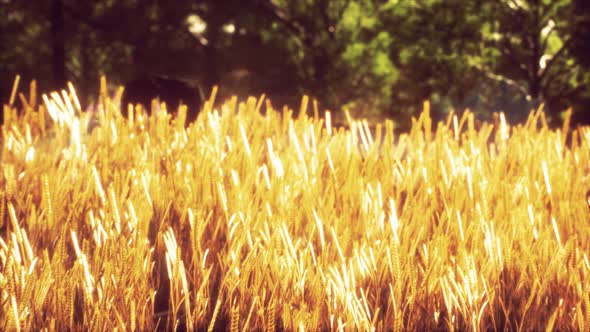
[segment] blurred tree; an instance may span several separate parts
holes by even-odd
[[[62,87],[66,85],[66,66],[65,23],[63,1],[61,0],[51,0],[51,9],[49,21],[50,21],[51,33],[52,59],[53,78],[54,78],[53,82],[54,86]]]
[[[63,0],[65,11],[72,20],[72,29],[76,30],[75,37],[69,48],[76,51],[70,58],[75,76],[87,75],[89,80],[84,79],[93,89],[99,75],[106,74],[114,81],[120,83],[145,74],[162,74],[187,78],[194,78],[197,73],[202,70],[201,64],[202,48],[197,39],[189,33],[186,23],[186,16],[197,7],[192,1],[175,1],[173,6],[163,1],[144,2],[131,0],[113,1],[79,2]]]
[[[574,112],[572,120],[576,123],[590,125],[590,88],[588,88],[590,80],[589,76],[590,74],[590,43],[588,42],[590,39],[590,2],[586,0],[574,0],[574,7],[573,12],[576,14],[570,19],[571,45],[571,51],[573,56],[581,65],[584,69],[580,73],[582,78],[578,84],[581,88],[576,96],[572,96],[570,100],[573,104]]]
[[[0,56],[2,81],[11,82],[15,74],[21,73],[25,82],[33,78],[39,78],[41,90],[61,88],[67,78],[75,83],[82,98],[97,92],[98,76],[106,73],[110,80],[119,83],[144,75],[156,75],[202,81],[205,95],[212,84],[221,84],[221,96],[267,93],[278,107],[285,103],[296,107],[302,93],[317,97],[324,107],[336,110],[345,107],[369,113],[375,111],[394,117],[402,129],[408,127],[410,116],[420,109],[423,100],[431,99],[434,115],[441,118],[451,109],[469,107],[485,119],[492,111],[503,110],[513,119],[523,118],[529,109],[544,101],[552,117],[559,121],[559,112],[570,105],[582,110],[590,99],[589,63],[586,56],[589,20],[587,0],[485,0],[473,1],[451,0],[207,0],[148,1],[0,0]]]
[[[368,111],[382,108],[390,103],[391,84],[398,79],[398,73],[389,56],[391,43],[395,40],[387,31],[383,31],[378,20],[378,13],[382,5],[379,1],[366,0],[348,1],[311,0],[307,1],[289,0],[250,0],[245,8],[257,21],[241,21],[245,30],[260,43],[262,47],[257,47],[258,57],[269,61],[261,68],[271,82],[290,83],[293,95],[307,94],[317,98],[325,108],[338,110],[342,107],[353,107]]]
[[[468,63],[469,57],[479,51],[479,32],[480,22],[477,13],[481,7],[480,2],[456,0],[442,1],[430,0],[417,2],[409,1],[389,1],[380,13],[380,26],[397,39],[390,47],[390,56],[395,64],[400,70],[400,79],[389,87],[392,97],[390,107],[386,110],[389,115],[397,119],[402,130],[409,128],[411,116],[420,110],[424,100],[431,99],[434,118],[442,119],[454,106],[460,109],[464,107],[470,90],[477,84],[480,77]]]
[[[0,72],[1,84],[3,92],[2,101],[6,101],[16,74],[20,74],[25,82],[37,77],[44,79],[41,88],[54,84],[51,73],[52,69],[48,60],[52,58],[51,46],[47,41],[51,39],[48,32],[50,27],[48,18],[42,13],[50,10],[46,2],[32,2],[16,1],[4,1],[0,2],[0,24]]]
[[[132,0],[114,1],[92,1],[57,0],[45,1],[7,0],[0,5],[0,14],[7,19],[0,23],[3,43],[0,47],[0,58],[8,67],[2,69],[2,75],[11,76],[22,74],[25,79],[39,78],[42,90],[59,88],[63,88],[66,80],[74,81],[82,98],[97,91],[98,77],[106,73],[112,81],[121,82],[146,72],[190,76],[199,70],[199,45],[196,38],[189,33],[185,21],[187,13],[195,6],[192,1],[175,1],[174,7],[163,1],[140,2]]]
[[[572,22],[576,22],[577,14],[569,0],[550,1],[532,0],[436,1],[436,0],[415,2],[405,1],[390,1],[391,5],[379,20],[399,42],[393,44],[391,57],[402,73],[397,83],[392,86],[393,91],[392,105],[389,112],[406,124],[408,116],[417,112],[421,100],[431,99],[435,116],[442,119],[448,110],[470,108],[482,118],[489,119],[492,111],[504,111],[512,121],[523,120],[531,109],[544,102],[551,118],[558,121],[561,110],[576,104],[577,97],[588,92],[588,76],[570,50],[576,38],[568,29]]]
[[[573,13],[576,13],[569,19],[570,25],[570,32],[572,36],[571,45],[572,53],[578,60],[582,64],[587,68],[590,68],[590,57],[587,56],[590,54],[590,43],[588,42],[590,39],[590,2],[586,0],[574,0],[573,9]]]
[[[571,24],[577,21],[577,14],[571,0],[557,0],[553,1],[539,0],[518,1],[514,0],[495,0],[486,2],[482,16],[481,39],[482,53],[476,55],[470,59],[470,64],[476,68],[488,79],[512,88],[514,99],[520,109],[529,110],[522,106],[522,100],[530,108],[537,108],[541,103],[545,103],[545,108],[553,122],[560,121],[560,112],[574,103],[570,102],[579,97],[588,87],[590,77],[573,55],[572,48],[576,37],[571,33]]]

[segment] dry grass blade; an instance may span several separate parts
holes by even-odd
[[[409,133],[398,135],[391,121],[373,131],[367,121],[348,118],[350,129],[338,128],[331,112],[321,119],[317,104],[304,97],[297,120],[290,109],[278,114],[264,97],[216,105],[214,91],[195,122],[186,127],[180,123],[188,110],[180,109],[180,120],[161,112],[145,113],[140,107],[123,120],[117,107],[121,92],[112,100],[102,79],[100,103],[95,114],[85,113],[71,84],[66,91],[44,95],[40,104],[33,83],[28,97],[18,93],[15,81],[2,132],[2,162],[0,166],[0,330],[178,330],[393,330],[397,331],[450,330],[590,330],[589,270],[590,239],[590,128],[551,130],[542,111],[533,112],[524,125],[510,125],[502,113],[495,116],[497,123],[475,126],[473,113],[450,114],[446,122],[434,125],[428,102]],[[86,131],[89,116],[95,117],[96,126]],[[17,112],[18,95],[25,112]]]

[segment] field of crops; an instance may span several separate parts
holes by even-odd
[[[123,119],[116,103],[105,95],[95,113],[82,112],[72,87],[68,92],[48,96],[40,106],[33,90],[21,99],[28,105],[4,108],[0,171],[0,330],[205,330],[236,331],[391,330],[395,331],[564,330],[590,331],[590,212],[586,194],[590,186],[590,128],[549,130],[542,112],[532,112],[527,122],[510,127],[500,115],[497,127],[485,123],[476,129],[472,113],[450,116],[446,123],[432,124],[427,105],[409,134],[397,134],[391,121],[371,132],[363,121],[351,121],[349,130],[334,128],[329,114],[317,116],[304,97],[299,117],[266,109],[263,99],[231,100],[213,107],[213,95],[195,122],[186,128],[182,122],[185,110],[180,110],[179,121],[162,112],[147,117],[142,111]]]

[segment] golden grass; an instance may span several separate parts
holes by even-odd
[[[450,117],[446,123],[431,124],[427,104],[409,134],[394,135],[392,122],[378,127],[374,138],[364,122],[351,121],[351,130],[331,128],[329,115],[292,119],[290,112],[259,114],[264,99],[231,100],[213,109],[213,95],[196,122],[187,128],[165,113],[147,117],[142,110],[124,120],[114,103],[103,93],[96,127],[88,134],[89,114],[81,111],[73,89],[44,97],[44,105],[36,105],[34,86],[28,100],[21,95],[24,113],[17,117],[14,107],[5,107],[0,172],[0,330],[232,330],[450,330],[590,330],[589,226],[590,214],[585,196],[590,184],[590,128],[577,129],[566,146],[567,125],[561,130],[549,130],[542,112],[533,112],[526,123],[511,127],[500,116],[499,129],[486,124],[476,131],[471,113]],[[307,102],[304,98],[301,114],[306,114]]]

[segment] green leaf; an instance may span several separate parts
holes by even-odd
[[[391,62],[388,55],[382,52],[375,54],[375,56],[373,62],[373,73],[379,76],[382,76],[391,75],[392,73],[393,64]]]
[[[361,19],[361,10],[359,4],[356,2],[351,2],[350,4],[344,12],[342,18],[339,23],[339,28],[350,32],[357,31],[359,23]]]
[[[562,47],[564,43],[563,44],[563,40],[559,37],[557,33],[553,33],[549,35],[547,42],[547,48],[546,52],[549,54],[554,54],[558,52]]]
[[[356,42],[358,43],[353,43],[348,45],[342,56],[343,60],[344,60],[349,63],[354,63],[354,64],[358,63],[360,59],[363,55],[365,51],[366,47],[364,43]]]
[[[405,65],[406,64],[408,64],[410,59],[412,55],[412,51],[408,48],[403,48],[399,53],[400,62]]]

